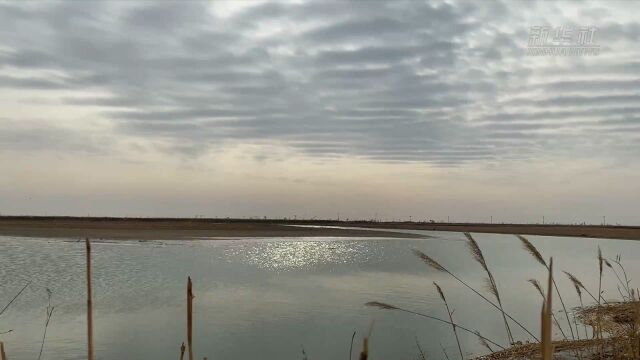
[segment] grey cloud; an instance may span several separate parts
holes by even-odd
[[[160,141],[162,150],[195,157],[225,143],[277,142],[289,145],[300,152],[317,157],[347,155],[386,161],[421,161],[439,165],[532,156],[532,148],[554,149],[575,141],[566,133],[598,127],[602,129],[600,136],[623,136],[612,130],[625,124],[600,125],[610,120],[632,124],[638,113],[638,78],[623,76],[638,73],[638,62],[617,58],[594,64],[574,58],[570,67],[554,66],[534,68],[522,57],[529,24],[512,23],[519,9],[508,3],[445,3],[437,5],[403,1],[385,3],[308,1],[297,4],[271,3],[253,5],[229,18],[216,17],[215,5],[206,2],[54,3],[39,7],[16,3],[0,4],[0,88],[66,92],[60,101],[69,106],[99,107],[95,113],[113,125],[114,133]],[[637,54],[637,24],[610,24],[601,30],[626,45],[629,53]],[[271,23],[294,24],[297,31],[271,34],[262,27]],[[40,141],[21,133],[27,144]],[[8,148],[18,146],[5,139],[0,145]],[[557,80],[568,73],[572,80]]]

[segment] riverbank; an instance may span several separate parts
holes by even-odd
[[[186,240],[206,238],[263,237],[381,237],[404,238],[423,238],[424,236],[391,231],[359,229],[348,229],[317,227],[300,227],[262,221],[242,221],[198,219],[150,219],[50,217],[0,217],[0,236],[34,237],[45,238],[90,238],[95,239],[126,240],[134,239],[143,240]]]
[[[481,233],[512,234],[549,236],[579,237],[636,240],[640,240],[640,227],[636,226],[567,225],[518,224],[482,224],[448,223],[372,223],[357,225],[361,227],[393,229],[442,231],[460,232]]]
[[[196,219],[174,218],[105,218],[83,217],[28,217],[6,216],[0,218],[0,235],[10,236],[64,238],[129,239],[190,239],[214,237],[224,238],[239,237],[313,237],[317,236],[419,238],[424,236],[404,233],[396,230],[418,230],[531,235],[583,237],[640,240],[640,227],[621,226],[569,225],[510,224],[431,223],[417,222],[378,222],[356,221],[315,220],[247,219]],[[348,227],[360,229],[335,228],[334,227]]]

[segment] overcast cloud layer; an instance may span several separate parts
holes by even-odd
[[[510,164],[585,163],[574,174],[591,169],[589,163],[637,171],[640,152],[640,24],[637,19],[640,8],[636,3],[536,2],[452,2],[446,1],[342,2],[304,1],[296,3],[229,2],[68,2],[0,3],[0,151],[4,154],[5,184],[22,182],[15,161],[33,161],[34,166],[54,167],[52,160],[33,160],[40,156],[83,157],[92,156],[127,162],[157,161],[174,167],[202,165],[217,154],[238,151],[264,164],[294,157],[306,163],[322,162],[328,172],[338,171],[330,164],[341,161],[392,167],[403,163],[419,168],[466,169],[473,180],[473,169],[506,167]],[[599,57],[526,57],[530,26],[580,26],[596,26],[595,41],[602,48]],[[302,182],[311,180],[288,167],[281,175]],[[8,212],[35,211],[14,198]],[[60,212],[78,213],[71,204],[65,204]],[[118,206],[97,212],[120,212]],[[530,171],[530,178],[548,176]]]

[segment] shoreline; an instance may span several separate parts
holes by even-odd
[[[558,225],[524,224],[482,224],[458,223],[391,222],[349,221],[322,220],[236,219],[140,218],[80,217],[0,216],[0,236],[34,237],[47,238],[86,238],[118,240],[122,239],[195,240],[199,238],[270,237],[381,237],[404,238],[425,238],[429,236],[400,232],[407,230],[447,231],[458,232],[535,235],[640,240],[640,227],[632,226]],[[341,227],[356,227],[361,229],[346,229]]]
[[[56,238],[122,240],[208,240],[255,237],[380,237],[403,238],[426,238],[427,236],[385,230],[369,229],[350,229],[315,227],[307,227],[289,226],[294,224],[273,223],[261,221],[245,222],[238,222],[221,220],[195,219],[134,219],[112,218],[24,217],[0,217],[0,236],[30,237],[39,238]]]

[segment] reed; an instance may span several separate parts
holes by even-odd
[[[4,347],[4,343],[0,341],[0,360],[8,360],[7,357],[5,353]]]
[[[617,285],[617,288],[623,300],[631,300],[630,297],[629,290],[627,286],[628,284],[625,285],[618,273],[610,262],[605,258],[604,257],[603,261],[606,266],[607,267],[613,272],[615,276],[618,281],[619,285]],[[622,293],[622,290],[623,290],[628,293],[626,295]],[[623,285],[621,290],[620,285]]]
[[[493,353],[494,351],[486,340],[480,335],[479,331],[475,331],[475,335],[478,337],[479,343],[489,351],[489,353]]]
[[[417,335],[415,338],[416,345],[418,349],[420,357],[420,360],[427,360],[426,356],[418,340]]]
[[[180,358],[178,359],[183,360],[184,358],[185,350],[186,350],[184,342],[182,342],[180,349]]]
[[[48,327],[54,310],[54,308],[51,304],[52,292],[51,290],[47,288],[46,291],[47,291],[48,299],[48,305],[46,309],[46,319],[44,329],[43,337],[42,339],[40,351],[38,356],[38,360],[40,360],[42,356],[43,351],[47,332]]]
[[[625,269],[622,263],[621,255],[619,254],[618,253],[615,260],[612,260],[621,270],[623,274],[625,280],[624,283],[624,287],[626,290],[631,301],[633,301],[632,292],[633,288],[630,288],[630,281],[628,277]]]
[[[530,253],[535,260],[542,265],[549,271],[549,267],[547,263],[544,259],[542,255],[538,250],[528,239],[521,235],[517,235],[526,251]],[[572,328],[567,309],[556,282],[553,278],[553,285],[565,315],[568,327],[569,327],[572,339],[576,339],[575,335]],[[565,339],[568,339],[559,323],[557,325],[561,333]]]
[[[590,292],[588,290],[578,278],[572,274],[566,271],[564,271],[564,272],[573,284],[580,297],[580,298],[582,302],[582,299],[580,289],[582,289],[596,302],[598,301],[597,300],[594,295]]]
[[[187,335],[188,357],[189,360],[193,360],[193,351],[192,347],[193,331],[193,298],[194,298],[192,290],[192,282],[190,277],[188,277],[187,290]]]
[[[350,344],[349,355],[348,359],[350,360],[352,359],[353,349],[353,345],[356,333],[356,331],[354,331],[352,335]]]
[[[450,309],[443,291],[439,285],[435,282],[433,282],[433,283],[445,305],[450,321],[452,325],[452,329],[456,340],[459,351],[460,357],[462,359],[464,359],[463,351],[462,350],[460,341],[457,333],[456,326],[453,320],[452,316],[452,312]]]
[[[464,234],[468,240],[468,246],[474,258],[481,266],[487,274],[487,287],[488,289],[496,299],[503,318],[503,320],[507,334],[509,344],[514,344],[514,339],[505,314],[498,288],[493,275],[489,269],[487,263],[481,250],[475,239],[471,235],[470,233],[464,233]]]
[[[444,272],[451,276],[463,285],[469,289],[484,300],[502,313],[508,318],[516,324],[537,342],[539,342],[539,338],[535,335],[517,320],[507,313],[502,310],[499,306],[482,294],[477,290],[469,285],[464,281],[456,275],[443,266],[435,260],[424,253],[418,250],[414,249],[413,251],[415,255],[419,257],[421,260],[434,269],[439,271]]]
[[[91,266],[92,268],[91,259],[91,241],[87,238],[85,239],[86,251],[86,277],[87,299],[87,336],[88,356],[88,360],[94,360],[94,350],[93,327],[93,318],[92,295],[92,283]]]
[[[361,352],[359,358],[359,360],[367,360],[368,358],[368,351],[369,353],[368,344],[368,337],[365,336],[363,339],[363,343]]]
[[[601,341],[603,337],[602,328],[601,301],[602,299],[602,286],[603,264],[603,260],[602,251],[599,245],[597,249],[597,254],[599,269],[598,293],[597,310],[596,317],[597,315],[597,336]],[[600,357],[603,357],[604,350],[602,346],[600,348]]]
[[[539,293],[544,301],[546,297],[539,282],[535,279],[529,279],[528,282],[532,284],[532,285]],[[567,339],[557,319],[557,318],[553,312],[551,312],[552,317],[556,325],[565,339]]]
[[[450,325],[455,325],[457,329],[460,329],[468,333],[473,334],[502,349],[506,348],[496,342],[481,335],[476,331],[467,328],[456,323],[451,322],[437,317],[425,314],[402,308],[392,305],[385,303],[375,301],[366,303],[365,305],[370,307],[374,307],[385,310],[395,310],[423,317],[444,323]]]
[[[26,289],[31,283],[31,281],[28,281],[21,289],[0,311],[0,317],[11,305]]]
[[[551,315],[552,311],[552,294],[553,272],[553,259],[551,258],[549,262],[549,272],[547,286],[547,296],[543,301],[543,305],[541,315],[541,348],[542,360],[552,360],[553,356],[552,331]]]
[[[450,360],[450,359],[446,351],[446,350],[442,344],[440,344],[441,350],[442,348],[443,355],[444,355],[446,360]]]

